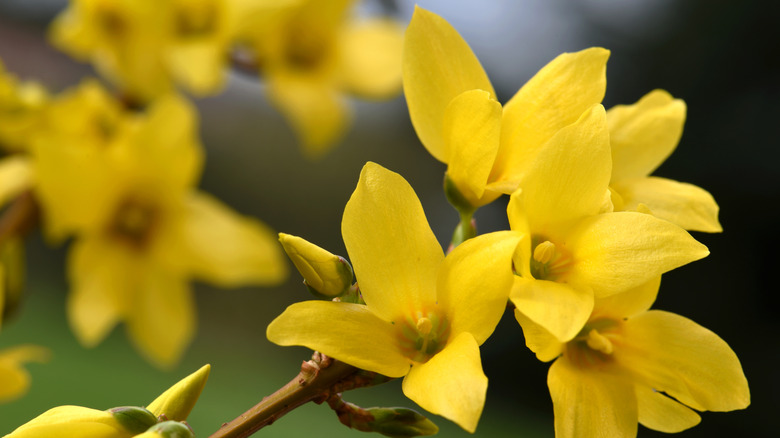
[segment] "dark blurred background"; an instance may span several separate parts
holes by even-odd
[[[436,0],[419,3],[446,18],[467,39],[486,69],[503,103],[537,70],[560,53],[598,45],[611,49],[605,106],[632,103],[654,88],[662,88],[687,102],[689,114],[679,149],[655,174],[701,186],[712,193],[720,206],[724,234],[694,234],[711,249],[711,256],[666,275],[655,307],[684,315],[719,334],[738,354],[751,387],[752,404],[745,412],[703,413],[702,423],[680,436],[776,436],[775,416],[780,403],[778,293],[780,205],[780,34],[775,30],[780,18],[780,3],[772,1],[664,0],[508,0],[485,2]],[[225,291],[198,284],[196,288],[200,323],[197,339],[174,371],[159,371],[138,357],[120,327],[105,343],[91,350],[79,348],[64,318],[66,248],[49,249],[37,234],[28,239],[28,295],[22,313],[3,329],[0,349],[25,342],[49,346],[55,355],[49,365],[29,365],[33,378],[31,393],[20,400],[0,406],[0,433],[6,433],[53,405],[74,404],[103,409],[119,405],[145,404],[175,381],[207,362],[213,364],[211,379],[190,420],[198,436],[205,437],[293,377],[308,353],[305,349],[276,347],[264,338],[266,324],[291,303],[309,298],[296,273],[284,286],[269,289],[251,288]],[[253,77],[235,76],[221,96],[196,101],[201,113],[201,132],[208,159],[200,186],[243,213],[260,218],[279,231],[297,235],[346,256],[340,233],[340,217],[365,161],[374,161],[402,174],[418,192],[433,229],[444,244],[458,219],[441,192],[443,166],[428,155],[417,139],[408,118],[403,97],[384,103],[355,102],[354,124],[343,143],[320,161],[306,161],[286,122],[265,101],[262,86]],[[491,383],[484,415],[476,437],[552,436],[552,407],[546,387],[547,367],[526,350],[518,324],[507,314],[493,337],[483,346],[483,364]],[[46,24],[67,3],[63,0],[1,0],[0,5],[0,57],[8,71],[24,79],[41,81],[53,92],[72,86],[94,71],[51,48],[46,41]],[[342,427],[327,407],[311,405],[296,411],[262,432],[265,436],[293,437],[316,433],[320,437],[363,436]],[[365,405],[413,405],[401,395],[399,381],[381,387],[348,393],[346,399]],[[368,1],[360,10],[395,14],[405,24],[412,15],[413,1]],[[506,227],[504,199],[476,213],[482,233]],[[442,437],[469,435],[439,417]],[[639,437],[662,436],[640,427]]]

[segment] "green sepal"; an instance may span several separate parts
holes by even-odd
[[[129,406],[124,406],[120,407],[116,407],[108,410],[119,424],[127,431],[135,435],[144,432],[157,423],[157,417],[151,412],[143,407]]]

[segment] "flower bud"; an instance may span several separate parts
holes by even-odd
[[[305,283],[314,294],[326,298],[331,298],[340,296],[347,292],[352,283],[353,273],[351,265],[342,257],[333,254],[297,236],[280,233],[279,239],[285,251],[303,277]]]
[[[393,408],[369,408],[365,410],[375,419],[367,424],[369,430],[388,436],[397,437],[429,436],[438,433],[438,427],[431,421],[414,410],[400,407]]]
[[[186,423],[171,421],[167,421],[156,424],[143,433],[134,437],[136,438],[195,438],[194,433]]]
[[[157,423],[157,417],[151,412],[145,408],[132,406],[124,406],[110,409],[108,411],[125,430],[135,435],[143,432],[153,425]]]
[[[185,421],[198,399],[207,381],[210,371],[210,365],[207,364],[174,385],[159,396],[151,403],[146,408],[157,417],[164,415],[166,419],[177,421]]]
[[[129,438],[144,431],[128,431],[112,412],[93,409],[77,406],[60,406],[51,409],[18,428],[3,438],[33,438],[63,436],[76,436],[84,438]],[[139,419],[143,415],[139,414]]]

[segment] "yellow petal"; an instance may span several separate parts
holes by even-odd
[[[498,323],[506,308],[506,303],[514,275],[512,271],[512,255],[522,235],[509,231],[502,231],[482,235],[466,241],[457,247],[447,256],[440,271],[437,286],[437,298],[450,322],[450,336],[454,338],[462,332],[470,332],[480,346],[490,336]]]
[[[346,205],[342,221],[342,235],[364,299],[368,307],[378,316],[388,321],[405,314],[411,309],[421,309],[436,302],[436,279],[439,268],[444,259],[442,248],[429,226],[419,200],[410,185],[398,174],[390,171],[370,161],[363,167],[357,187]]]
[[[175,365],[194,336],[196,323],[195,311],[192,293],[186,279],[153,266],[149,266],[140,273],[141,279],[138,290],[134,291],[131,313],[127,317],[127,329],[131,338],[144,355],[159,367],[168,368]]]
[[[694,426],[700,422],[700,416],[694,411],[675,400],[648,387],[638,384],[635,388],[637,397],[639,422],[646,427],[655,430],[667,433],[677,433]]]
[[[555,438],[624,437],[635,437],[637,433],[637,403],[632,384],[619,375],[577,368],[563,357],[553,363],[549,370],[547,381],[553,403],[555,419]]]
[[[694,185],[657,177],[626,179],[613,183],[612,187],[619,193],[624,202],[623,210],[637,210],[640,204],[646,205],[654,216],[667,220],[687,230],[710,232],[721,232],[722,228],[718,220],[719,207],[710,193],[703,189]]]
[[[698,410],[727,411],[746,408],[750,403],[750,396],[747,382],[737,356],[724,341],[711,331],[682,316],[662,311],[649,311],[626,321],[623,328],[624,345],[614,352],[615,360],[630,370],[645,384],[658,391],[663,391],[688,406]]]
[[[275,234],[269,227],[257,220],[239,215],[213,197],[202,192],[193,192],[186,198],[186,211],[179,229],[179,240],[170,249],[169,257],[178,259],[170,262],[177,263],[187,272],[202,280],[224,287],[234,287],[247,284],[270,285],[277,284],[287,278],[288,268]]]
[[[78,406],[59,406],[49,410],[21,426],[11,433],[5,438],[36,438],[45,437],[72,438],[130,438],[133,434],[123,429],[111,413]]]
[[[0,160],[0,206],[3,206],[7,202],[17,196],[24,191],[31,188],[33,184],[34,176],[32,165],[28,157],[19,155],[16,155]]]
[[[132,306],[131,302],[136,292],[140,267],[137,259],[109,242],[99,238],[83,238],[78,240],[70,251],[68,262],[68,272],[72,287],[67,303],[67,312],[70,325],[79,341],[87,347],[95,346],[103,340],[118,322],[124,318]]]
[[[586,323],[593,307],[593,294],[589,289],[572,287],[571,285],[542,280],[531,279],[515,276],[510,298],[517,308],[521,312],[528,318],[548,331],[562,343],[573,339]]]
[[[156,416],[164,415],[168,420],[177,421],[185,421],[198,399],[205,385],[210,373],[210,365],[207,364],[183,379],[164,392],[148,405],[146,408]]]
[[[340,37],[340,52],[341,58],[340,75],[344,85],[349,92],[366,98],[382,99],[392,97],[401,90],[401,58],[403,43],[403,28],[395,21],[383,19],[374,19],[364,21],[348,26]]]
[[[514,314],[516,319],[522,328],[527,347],[534,352],[540,361],[547,362],[554,359],[560,355],[564,345],[554,336],[540,325],[534,322],[517,309],[515,309]]]
[[[453,421],[467,431],[473,433],[476,428],[484,406],[488,380],[482,369],[478,344],[470,333],[462,333],[447,344],[445,348],[424,364],[415,364],[404,379],[402,386],[404,394],[424,409],[434,414],[443,416]]]
[[[577,121],[585,110],[602,101],[606,86],[606,63],[610,52],[602,48],[590,48],[579,52],[562,54],[546,65],[516,93],[504,107],[500,147],[492,180],[517,180],[528,164],[532,162],[539,149],[560,129]]]
[[[226,57],[225,53],[226,49],[220,42],[213,39],[207,39],[202,41],[194,41],[174,46],[169,50],[167,59],[171,73],[176,81],[197,95],[201,96],[216,93],[222,89],[225,78]]]
[[[603,214],[581,220],[569,234],[567,245],[572,252],[573,261],[567,279],[570,283],[588,285],[592,287],[597,299],[637,287],[668,271],[707,256],[709,252],[706,247],[695,240],[686,232],[675,225],[647,214],[630,212],[620,212]]]
[[[613,164],[612,181],[617,182],[625,179],[643,177],[653,172],[675,149],[681,136],[686,116],[686,105],[682,100],[674,99],[664,90],[653,90],[633,105],[621,105],[611,108],[607,113],[612,149]]]
[[[658,293],[661,281],[661,277],[659,276],[639,286],[626,291],[595,300],[593,315],[590,319],[593,320],[603,317],[618,320],[631,317],[647,311],[655,301]]]
[[[483,196],[499,145],[501,117],[501,105],[484,90],[468,90],[452,99],[445,109],[443,120],[443,133],[446,149],[447,173],[463,195],[475,206],[485,204],[479,200]],[[488,201],[492,201],[496,196],[491,196]]]
[[[266,334],[269,341],[283,346],[300,345],[318,351],[359,368],[379,373],[391,377],[400,377],[409,373],[410,361],[402,353],[398,344],[397,329],[392,323],[378,318],[366,306],[347,303],[319,301],[306,301],[293,304],[269,324]]]
[[[419,7],[415,7],[414,13],[405,35],[402,60],[403,78],[403,86],[411,120],[419,138],[428,151],[439,161],[447,162],[448,156],[444,133],[442,132],[445,109],[451,100],[465,91],[476,89],[487,91],[495,100],[495,93],[485,72],[471,49],[454,28],[441,17]]]
[[[341,139],[346,131],[351,117],[348,108],[335,88],[326,82],[304,78],[284,77],[269,78],[269,97],[272,102],[289,121],[304,147],[304,150],[310,158],[318,158],[328,151],[333,145]]]
[[[17,398],[23,395],[28,389],[30,385],[30,377],[29,373],[22,365],[27,362],[48,362],[50,354],[48,350],[42,347],[31,345],[22,345],[6,349],[0,351],[0,403],[9,401]]]
[[[577,122],[558,131],[539,152],[521,182],[523,204],[532,231],[536,231],[548,225],[559,223],[598,213],[602,206],[608,188],[611,162],[609,148],[609,140],[603,107],[597,105],[585,111]]]

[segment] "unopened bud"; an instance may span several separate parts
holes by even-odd
[[[199,397],[207,381],[210,371],[210,365],[207,364],[174,385],[159,396],[151,403],[146,408],[157,417],[164,415],[166,419],[177,421],[184,421],[192,410]]]
[[[133,406],[124,406],[113,408],[108,410],[113,416],[116,421],[127,431],[133,434],[139,434],[147,430],[148,428],[157,423],[157,416],[145,408]]]
[[[395,437],[404,437],[427,436],[437,434],[439,429],[432,421],[415,411],[410,409],[399,407],[392,408],[369,408],[365,410],[375,419],[367,424],[369,430],[377,432],[386,436]]]
[[[352,283],[353,277],[353,271],[351,265],[342,257],[333,254],[297,236],[280,233],[279,239],[285,251],[300,273],[304,278],[304,282],[314,294],[327,298],[340,296],[347,292]]]
[[[143,433],[134,437],[136,438],[196,438],[190,427],[185,423],[173,421],[167,421],[156,424]]]

